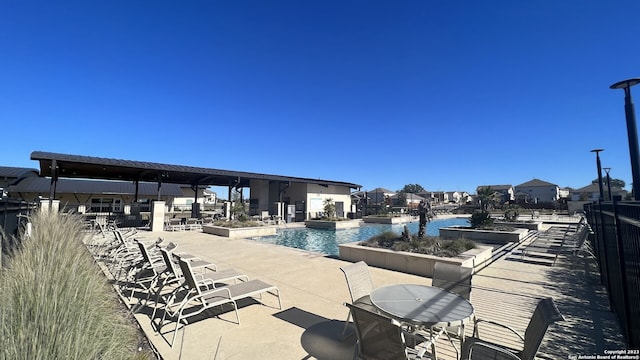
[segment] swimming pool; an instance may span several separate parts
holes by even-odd
[[[297,229],[279,229],[275,236],[256,237],[251,239],[261,242],[301,249],[311,251],[337,256],[339,252],[338,244],[357,242],[366,240],[385,231],[393,231],[400,234],[403,230],[406,224],[411,234],[417,234],[419,225],[418,221],[413,223],[391,225],[387,224],[364,224],[357,228],[338,230],[324,230],[303,228]],[[448,219],[434,220],[427,224],[427,235],[434,236],[438,236],[440,227],[460,225],[465,226],[469,225],[468,218],[450,218]]]

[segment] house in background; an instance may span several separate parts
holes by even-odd
[[[422,197],[426,200],[425,201],[433,205],[440,204],[442,200],[438,195],[437,192],[427,191],[423,191],[418,193],[417,194],[417,195]]]
[[[452,204],[450,203],[459,204],[462,202],[467,202],[470,196],[468,192],[462,191],[435,191],[433,192],[423,192],[418,194],[430,200],[432,204]]]
[[[203,194],[204,204],[216,204],[218,199],[217,194],[216,192],[211,190],[207,188],[203,190]]]
[[[205,191],[209,191],[206,186],[199,186],[198,191],[197,198],[193,187],[184,184],[180,186],[182,190],[183,196],[175,197],[172,202],[173,210],[169,208],[169,211],[187,211],[192,209],[192,204],[197,201],[200,205],[200,209],[204,209],[204,205],[208,199],[205,195]]]
[[[476,194],[486,188],[490,187],[493,191],[497,192],[502,195],[502,203],[515,200],[515,191],[513,185],[481,185],[476,188]]]
[[[389,190],[385,188],[377,188],[367,191],[360,191],[352,193],[352,197],[361,199],[366,201],[368,205],[379,205],[383,203],[392,196],[396,195],[396,192]]]
[[[571,201],[585,201],[589,202],[598,201],[600,198],[600,191],[599,186],[596,182],[581,188],[572,190],[570,196]],[[628,192],[622,188],[616,187],[612,187],[611,192],[614,198],[620,200],[627,198]],[[603,186],[604,200],[608,200],[608,189],[605,183]]]
[[[424,197],[414,193],[397,193],[390,196],[391,201],[393,205],[399,207],[406,208],[410,210],[417,209],[421,201],[427,201]]]
[[[517,202],[522,203],[551,203],[559,200],[564,196],[566,198],[568,194],[564,191],[562,191],[558,185],[538,179],[534,179],[515,186],[515,194]]]

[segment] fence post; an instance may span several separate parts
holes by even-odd
[[[617,256],[619,257],[620,270],[622,283],[622,293],[624,305],[623,308],[624,314],[622,314],[622,318],[627,319],[626,323],[623,330],[624,331],[628,346],[637,348],[638,344],[633,344],[631,325],[633,320],[628,317],[631,312],[629,301],[627,270],[624,248],[624,242],[619,224],[618,217],[618,213],[617,200],[612,201],[614,215],[613,219],[613,223],[616,229],[615,234],[618,247],[618,252]]]

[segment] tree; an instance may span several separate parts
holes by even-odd
[[[426,191],[425,190],[421,185],[417,184],[408,184],[404,186],[403,189],[398,192],[405,193],[412,193],[416,194],[422,192]]]
[[[326,217],[330,219],[334,218],[336,211],[336,207],[334,203],[332,198],[328,198],[324,200],[324,210]]]
[[[482,187],[477,190],[477,197],[481,205],[482,211],[487,211],[493,208],[494,206],[502,201],[502,196],[499,192],[495,191],[490,187]]]
[[[247,221],[248,217],[246,214],[246,209],[245,205],[242,200],[241,194],[239,192],[235,192],[232,194],[233,204],[231,210],[231,214],[233,218],[241,222]]]
[[[623,189],[626,185],[625,181],[618,179],[611,178],[610,180],[612,189],[613,188],[618,188]],[[603,177],[603,186],[607,186],[606,181],[607,181],[606,177]],[[594,184],[598,184],[598,178],[597,178],[591,182]]]
[[[407,204],[407,193],[403,192],[399,192],[397,195],[397,205],[400,206],[406,206]]]

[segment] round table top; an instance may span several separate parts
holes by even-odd
[[[447,326],[466,323],[474,313],[473,305],[465,298],[437,287],[411,284],[396,284],[375,289],[370,296],[373,305],[384,312],[394,317],[410,323],[426,326],[442,325]]]
[[[304,331],[301,337],[301,344],[305,351],[314,358],[320,360],[338,360],[343,359],[348,360],[352,360],[354,355],[357,339],[354,327],[350,325],[343,336],[343,332],[345,323],[342,321],[331,320],[319,322],[313,325]]]

